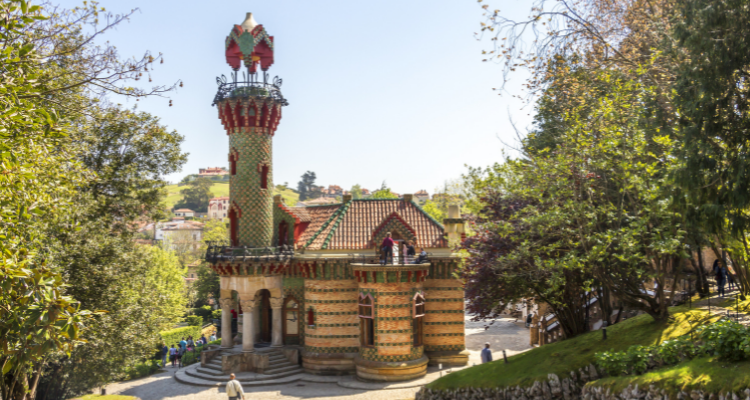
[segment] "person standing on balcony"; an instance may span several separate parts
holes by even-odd
[[[383,255],[383,259],[381,263],[383,265],[388,264],[389,255],[392,260],[394,242],[391,237],[391,233],[388,232],[382,243],[381,248]]]

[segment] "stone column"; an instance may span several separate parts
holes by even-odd
[[[273,326],[272,327],[272,342],[271,346],[276,348],[283,347],[282,316],[283,298],[271,298],[270,300],[272,311]]]
[[[240,301],[243,311],[242,347],[242,353],[250,353],[254,352],[254,312],[256,304],[256,299],[255,299],[241,300]]]
[[[230,298],[223,298],[219,300],[222,309],[221,344],[221,348],[229,348],[233,347],[232,328],[232,316],[231,311],[234,301]]]

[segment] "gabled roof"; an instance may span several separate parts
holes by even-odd
[[[398,220],[413,231],[416,237],[416,247],[443,248],[448,246],[443,226],[431,217],[413,202],[400,199],[357,199],[344,204],[316,207],[307,207],[312,217],[311,223],[299,240],[300,246],[310,250],[333,249],[366,249],[375,248],[377,244],[373,242],[375,233],[390,220]]]

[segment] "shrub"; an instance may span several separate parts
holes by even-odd
[[[687,337],[683,336],[675,339],[662,342],[660,345],[655,347],[655,356],[662,364],[667,365],[675,364],[685,358],[691,359],[697,355],[698,351],[697,347]]]
[[[132,367],[127,369],[125,373],[130,380],[145,377],[151,375],[155,373],[159,370],[159,366],[158,361],[154,360],[148,360],[146,361],[137,363]]]
[[[203,318],[199,316],[195,315],[191,315],[186,317],[187,322],[190,327],[196,326],[200,326],[199,327],[203,325]],[[201,333],[199,333],[198,338],[200,334]]]
[[[215,319],[221,319],[222,312],[221,309],[216,310],[212,311],[212,318]]]
[[[698,338],[704,343],[701,350],[710,354],[717,355],[721,358],[733,361],[738,361],[750,356],[750,339],[748,339],[750,332],[746,327],[738,323],[728,320],[721,320],[715,323],[701,327],[698,331]]]
[[[212,312],[213,312],[212,308],[209,306],[201,306],[203,307],[195,308],[193,310],[193,314],[201,317],[205,321],[209,320],[212,316]]]
[[[189,326],[187,327],[178,328],[167,331],[160,332],[163,342],[169,346],[177,343],[184,337],[192,336],[196,339],[201,336],[201,326]]]
[[[624,375],[628,369],[627,356],[625,352],[605,352],[601,353],[597,353],[595,356],[597,366],[611,376],[617,376]]]
[[[632,374],[643,374],[648,369],[649,361],[651,357],[652,347],[636,345],[629,348],[626,353],[626,362],[629,367],[628,372]]]

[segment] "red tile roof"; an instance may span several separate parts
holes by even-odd
[[[295,214],[297,209],[304,208],[308,215],[310,224],[300,236],[298,242],[298,247],[305,244],[308,241],[319,231],[324,223],[330,218],[332,214],[340,208],[341,204],[337,204],[333,205],[320,206],[306,207],[293,207]]]
[[[313,219],[310,225],[301,236],[299,242],[300,246],[311,250],[330,249],[368,249],[375,248],[373,237],[379,227],[395,214],[411,228],[416,235],[416,247],[437,248],[443,248],[448,246],[443,226],[433,219],[414,203],[398,199],[358,199],[345,204],[322,207],[307,207]]]

